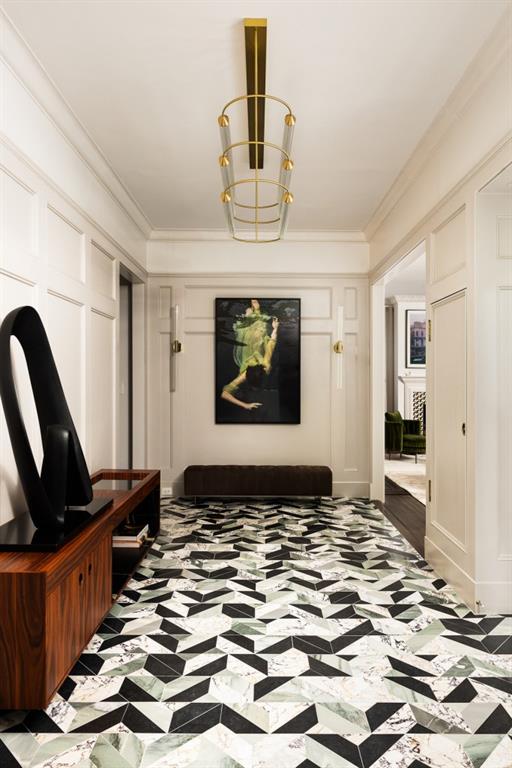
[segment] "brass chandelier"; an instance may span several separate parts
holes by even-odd
[[[265,93],[267,24],[267,19],[244,19],[245,39],[247,94],[231,100],[224,107],[218,119],[221,137],[222,153],[219,158],[223,187],[221,198],[229,231],[235,240],[258,243],[276,241],[282,238],[286,230],[290,206],[293,202],[293,196],[289,188],[290,177],[294,166],[290,153],[296,119],[289,105],[283,99]],[[279,111],[284,125],[283,137],[280,143],[265,140],[265,115],[270,109]],[[234,126],[241,133],[245,128],[245,121],[236,122],[236,117],[230,112],[247,104],[247,119],[248,137],[232,142],[230,129]],[[265,153],[267,157],[267,168],[263,176]],[[244,148],[248,148],[248,158],[244,158]],[[239,171],[240,177],[236,176],[235,168]]]

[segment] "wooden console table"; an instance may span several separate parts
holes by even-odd
[[[148,523],[150,538],[157,535],[160,524],[160,471],[130,471],[102,470],[92,476],[95,497],[114,497],[111,505],[91,519],[89,523],[57,551],[32,551],[0,552],[0,709],[38,709],[45,708],[72,668],[83,650],[111,607],[116,596],[143,556],[148,546],[122,551],[112,550],[112,531],[130,515],[132,521]]]

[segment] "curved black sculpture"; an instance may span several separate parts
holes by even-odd
[[[0,393],[10,438],[21,483],[33,523],[38,528],[57,530],[64,526],[66,507],[87,505],[92,501],[93,493],[88,470],[63,390],[47,336],[39,314],[33,307],[23,306],[10,312],[5,318],[0,328]],[[11,340],[13,336],[18,339],[24,351],[38,416],[44,453],[41,475],[38,471],[19,405],[13,374]]]

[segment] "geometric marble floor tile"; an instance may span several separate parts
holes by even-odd
[[[512,617],[473,615],[373,505],[362,500],[324,499],[320,502],[299,499],[256,502],[166,500],[163,506],[161,533],[46,711],[0,712],[0,767],[12,768],[340,768],[512,768]]]

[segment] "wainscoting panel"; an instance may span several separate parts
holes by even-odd
[[[88,372],[92,396],[89,412],[89,444],[90,454],[89,465],[91,472],[95,471],[103,467],[112,467],[115,463],[115,440],[116,414],[114,392],[115,330],[114,319],[101,314],[93,310],[90,317],[91,335],[91,345],[88,368]]]
[[[330,319],[332,314],[332,290],[330,286],[311,286],[298,285],[294,294],[293,281],[290,280],[276,287],[266,288],[265,298],[273,298],[285,296],[297,298],[301,298],[301,309],[302,319]],[[212,285],[192,285],[185,286],[185,305],[184,310],[186,319],[214,319],[214,303],[212,303]],[[223,284],[216,286],[215,293],[216,297],[234,297],[245,296],[253,290],[255,296],[261,289],[261,285],[255,284],[250,286],[257,281],[247,279],[238,286]]]
[[[1,187],[0,226],[0,322],[9,310],[28,303],[38,310],[46,327],[64,389],[91,471],[102,466],[116,467],[116,428],[118,351],[116,342],[117,324],[117,282],[120,263],[133,266],[113,245],[109,249],[106,233],[95,226],[70,199],[62,195],[8,148],[0,144],[0,181]],[[17,473],[3,415],[0,407],[0,524],[25,510],[25,503],[17,481]],[[23,353],[15,348],[19,390],[22,409],[37,461],[42,459],[41,442],[33,398]],[[138,329],[144,337],[144,316]]]
[[[48,264],[59,272],[77,281],[84,282],[85,278],[85,238],[84,233],[57,211],[49,206],[47,217],[48,251]]]
[[[19,513],[26,509],[24,498],[19,484],[17,471],[9,440],[3,409],[0,404],[0,524],[7,521],[12,515],[14,509]],[[20,401],[22,413],[27,431],[33,447],[36,460],[40,461],[42,454],[41,442],[39,434],[36,411],[24,356],[21,347],[17,341],[12,341],[17,391]],[[0,267],[0,314],[2,318],[12,310],[23,305],[37,306],[37,292],[35,286],[2,273]]]
[[[2,268],[10,273],[34,282],[37,269],[37,237],[38,233],[37,220],[37,196],[31,187],[24,183],[17,173],[10,170],[0,164],[0,264]]]
[[[19,179],[0,167],[0,187],[2,203],[1,228],[1,239],[2,247],[6,253],[10,253],[24,257],[35,257],[36,233],[35,229],[36,199],[35,193]]]
[[[512,286],[499,288],[497,298],[497,323],[498,333],[497,356],[497,380],[498,396],[497,401],[498,449],[497,453],[499,465],[498,472],[498,504],[500,527],[500,549],[499,556],[512,562],[512,515],[510,511],[512,496],[512,405],[511,401],[512,379]]]
[[[154,422],[154,427],[159,443],[159,453],[165,466],[172,466],[172,441],[171,436],[173,431],[172,424],[172,401],[170,396],[171,390],[171,366],[175,363],[171,356],[171,333],[163,331],[158,334],[159,357],[161,364],[159,368],[160,375],[159,390],[161,394],[161,399],[162,409],[159,415],[159,419]],[[169,425],[169,429],[161,429],[161,424]]]
[[[352,287],[348,287],[344,289],[344,316],[346,320],[356,320],[358,317],[358,292],[356,288]]]
[[[115,266],[113,257],[93,241],[91,244],[90,275],[90,284],[93,291],[109,299],[115,299],[116,295],[115,274]]]
[[[49,293],[47,301],[47,317],[46,328],[67,401],[81,442],[85,446],[85,414],[86,410],[85,353],[84,307],[77,303],[57,294]],[[62,327],[66,327],[66,335],[62,333]]]
[[[497,259],[512,259],[512,216],[501,215],[497,217]]]
[[[182,491],[182,474],[185,467],[192,463],[327,464],[333,468],[334,493],[356,493],[363,496],[369,492],[368,444],[368,373],[367,282],[365,278],[284,277],[190,276],[153,277],[149,281],[150,311],[149,419],[149,463],[162,469],[163,485],[178,493]],[[297,425],[215,425],[214,342],[215,338],[214,313],[216,297],[292,297],[301,299],[301,423]],[[178,307],[176,337],[183,343],[183,352],[170,354],[171,331],[176,307]],[[337,339],[345,342],[341,383],[337,380],[337,357],[332,348]],[[344,324],[343,338],[339,339],[339,310],[347,300],[349,318]]]

